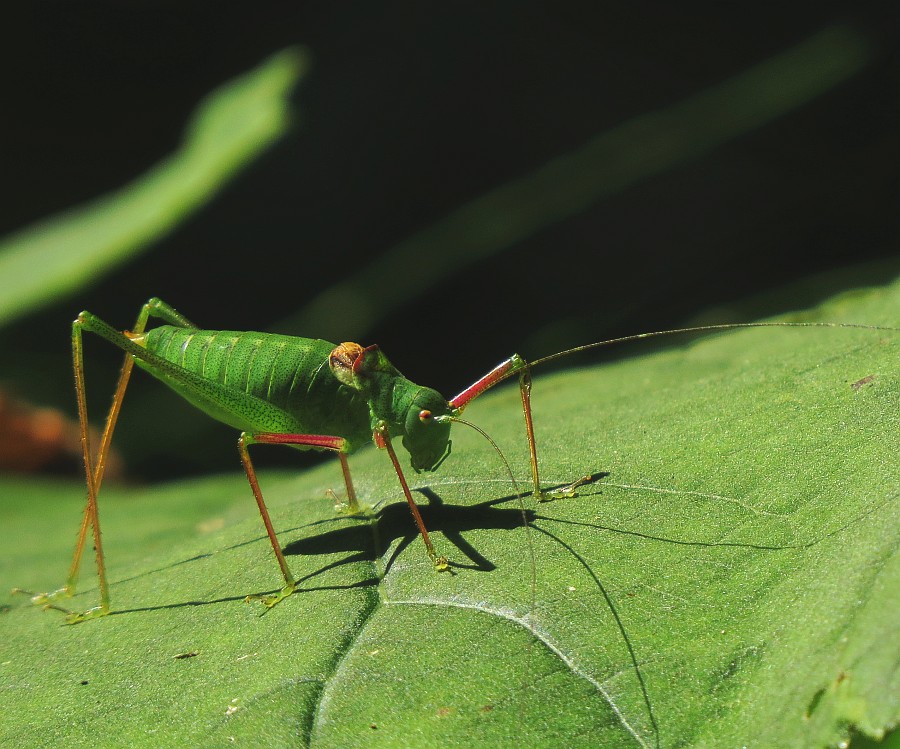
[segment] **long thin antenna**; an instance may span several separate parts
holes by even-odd
[[[529,613],[529,623],[533,633],[534,625],[532,614],[536,605],[536,596],[537,574],[536,556],[529,522],[523,496],[509,464],[501,449],[485,430],[471,422],[454,416],[445,415],[435,417],[435,421],[441,423],[451,422],[465,425],[473,429],[486,439],[498,454],[512,483],[522,517],[527,543],[530,565],[531,591],[531,599]]]
[[[550,355],[529,362],[529,367],[537,366],[569,355],[607,346],[653,338],[673,335],[738,329],[776,327],[805,328],[844,328],[878,330],[900,332],[900,328],[876,326],[852,323],[806,322],[750,322],[746,323],[731,323],[697,326],[649,332],[614,338],[575,347]]]

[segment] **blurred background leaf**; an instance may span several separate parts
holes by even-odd
[[[314,297],[299,314],[277,326],[285,332],[301,335],[304,330],[318,329],[326,339],[363,336],[398,309],[419,299],[428,299],[429,291],[443,279],[527,240],[543,230],[589,209],[594,203],[689,160],[697,159],[728,141],[750,132],[797,108],[860,71],[871,58],[871,45],[864,36],[844,26],[830,27],[781,54],[663,110],[640,115],[594,137],[576,151],[557,156],[533,172],[482,195],[369,262],[343,280]],[[498,293],[485,304],[497,304],[505,296]],[[566,318],[553,324],[574,324]]]
[[[197,101],[214,88],[254,67],[278,50],[301,42],[311,51],[311,71],[290,107],[303,121],[178,224],[152,239],[152,250],[112,270],[82,276],[90,285],[65,299],[40,299],[45,308],[0,329],[0,376],[14,397],[74,414],[69,359],[69,321],[84,308],[126,328],[144,299],[158,294],[205,327],[270,330],[378,342],[408,376],[450,394],[515,350],[530,358],[585,341],[694,321],[743,320],[813,303],[840,289],[885,280],[899,273],[897,197],[898,113],[887,94],[900,87],[899,20],[880,6],[783,8],[773,15],[725,5],[698,13],[652,1],[614,9],[595,4],[516,2],[423,10],[416,4],[353,8],[278,7],[249,17],[238,4],[179,3],[176,24],[167,3],[136,9],[53,1],[14,7],[4,24],[22,44],[5,46],[6,70],[28,69],[29,76],[10,76],[0,149],[10,193],[0,215],[7,234],[130,183],[175,152]],[[234,467],[233,434],[137,377],[116,439],[133,477],[159,478]],[[89,396],[95,410],[105,404],[119,356],[98,342],[87,351]],[[778,301],[765,291],[800,280]],[[749,294],[763,304],[738,305]]]
[[[257,69],[221,87],[200,104],[193,116],[180,150],[125,187],[62,214],[41,221],[0,241],[0,324],[7,325],[29,312],[75,293],[149,248],[208,201],[241,169],[284,134],[289,122],[287,98],[304,67],[303,57],[298,50],[287,50],[273,57]]]

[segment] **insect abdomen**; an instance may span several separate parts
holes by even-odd
[[[186,329],[169,326],[160,326],[147,332],[144,339],[144,347],[165,359],[226,388],[257,396],[274,403],[282,400],[292,388],[303,388],[327,358],[334,345],[325,341],[264,333]]]
[[[356,444],[370,436],[368,408],[354,393],[340,384],[330,371],[327,360],[335,344],[321,340],[255,332],[216,331],[160,326],[147,331],[141,338],[141,344],[150,351],[230,393],[246,394],[266,402],[290,415],[293,430],[303,433],[342,436]],[[240,428],[261,431],[272,430],[267,424],[237,424],[227,421]],[[209,409],[190,399],[213,416],[222,419]]]

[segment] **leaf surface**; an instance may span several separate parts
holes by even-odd
[[[262,471],[262,488],[301,590],[265,614],[242,598],[278,588],[279,575],[246,483],[239,473],[140,489],[105,486],[100,502],[114,613],[103,619],[66,627],[58,613],[37,611],[23,596],[10,597],[0,623],[4,711],[0,721],[0,744],[40,746],[215,746],[233,740],[244,745],[338,747],[510,746],[624,747],[829,746],[855,729],[873,735],[897,723],[900,565],[898,551],[900,386],[897,331],[766,328],[708,336],[635,359],[553,373],[536,371],[533,400],[543,476],[550,485],[596,474],[574,497],[539,504],[527,496],[522,510],[496,453],[473,431],[455,426],[453,453],[437,473],[411,476],[437,548],[453,562],[453,574],[436,573],[424,552],[386,455],[371,448],[350,458],[362,500],[374,507],[368,517],[336,516],[324,494],[342,483],[335,461],[301,475]],[[49,590],[62,582],[84,490],[74,483],[4,479],[1,493],[7,546],[1,569],[6,584]],[[505,386],[473,403],[465,415],[497,439],[523,488],[528,471],[517,389]],[[900,287],[847,293],[794,319],[897,324]],[[85,559],[82,590],[70,604],[84,610],[98,601],[89,558]]]

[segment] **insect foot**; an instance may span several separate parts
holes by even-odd
[[[336,514],[347,516],[367,516],[371,514],[372,506],[367,504],[361,504],[353,500],[344,500],[339,497],[335,491],[329,488],[325,491],[326,496],[334,502],[334,510]]]
[[[437,556],[432,554],[430,555],[436,571],[440,572],[451,571],[449,562],[446,556]]]
[[[59,598],[72,596],[71,589],[67,586],[50,592],[37,594],[21,588],[12,588],[12,594],[22,594],[30,596],[31,603],[45,610],[53,610],[61,612],[66,615],[65,620],[66,624],[74,624],[91,619],[102,617],[109,613],[109,607],[102,605],[95,607],[84,612],[74,612],[58,605],[54,601]]]
[[[72,594],[71,590],[66,586],[53,591],[44,593],[37,593],[24,589],[16,587],[11,590],[11,594],[21,594],[29,596],[32,604],[47,609],[58,609],[53,602],[57,599],[64,597],[69,598]],[[59,609],[68,613],[72,613],[63,609]]]
[[[98,606],[81,613],[69,611],[53,605],[49,605],[44,607],[61,611],[66,613],[65,620],[67,624],[75,624],[89,620],[102,617],[109,614],[109,609],[101,606]]]
[[[70,596],[69,589],[65,587],[48,593],[37,593],[18,587],[13,587],[10,592],[14,595],[26,595],[30,597],[32,604],[42,606],[50,603],[52,599],[62,596]]]
[[[577,496],[577,488],[594,481],[594,476],[587,475],[567,485],[549,491],[535,490],[533,494],[539,502],[548,502],[566,498],[572,498]]]
[[[266,595],[249,595],[245,597],[245,602],[248,603],[259,600],[269,610],[285,598],[295,592],[296,586],[294,582],[283,587],[278,593]]]

